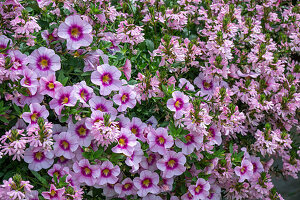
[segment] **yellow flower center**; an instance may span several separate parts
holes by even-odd
[[[81,91],[80,95],[82,99],[85,99],[85,92],[83,91]]]
[[[62,104],[67,104],[69,102],[69,98],[68,97],[64,97],[63,102],[62,100]]]
[[[107,169],[105,169],[102,171],[105,176],[107,176],[109,174],[110,170],[106,168]]]
[[[55,86],[53,82],[50,82],[48,85],[49,90],[50,89],[53,89]]]
[[[41,152],[37,152],[36,154],[35,152],[35,157],[37,160],[41,160],[43,156],[43,153]]]
[[[37,120],[38,116],[36,112],[34,112],[31,116],[31,121],[35,122]]]
[[[170,159],[172,160],[169,160],[167,164],[169,165],[167,166],[174,167],[176,163],[177,162],[173,159]]]
[[[211,87],[211,83],[204,81],[203,86],[207,89],[209,89]]]
[[[130,183],[126,183],[124,186],[125,189],[127,189],[132,185]]]
[[[85,174],[88,175],[92,172],[91,171],[90,168],[86,167],[84,169]]]
[[[128,98],[129,97],[125,94],[123,94],[121,98],[122,102],[125,102]]]
[[[159,137],[158,140],[161,145],[165,143],[165,139],[163,137]]]
[[[43,68],[44,68],[48,66],[48,60],[44,59],[43,58],[40,62],[40,64],[42,67]]]
[[[136,128],[132,128],[131,131],[134,135],[135,134],[137,133],[137,129]]]
[[[82,126],[81,126],[78,131],[80,136],[85,136],[86,134],[86,129]]]
[[[110,84],[109,83],[111,80],[110,76],[108,75],[110,74],[107,74],[102,77],[102,82],[106,84]]]
[[[76,28],[72,28],[71,31],[71,35],[76,38],[78,38],[80,34],[80,33],[79,29],[75,27]]]
[[[67,141],[63,141],[62,144],[63,148],[66,149],[69,147],[69,143]]]
[[[56,194],[56,191],[55,190],[51,190],[50,194],[53,198]]]
[[[190,142],[191,140],[192,139],[190,135],[187,135],[185,138],[187,142]]]
[[[181,101],[177,100],[175,103],[175,107],[180,108],[181,104]]]
[[[59,173],[57,171],[52,174],[55,175],[57,177],[59,177]]]
[[[151,182],[149,178],[147,178],[143,180],[142,184],[147,187],[149,186]]]
[[[202,186],[200,185],[199,185],[195,188],[195,192],[198,193],[202,190]]]
[[[124,146],[126,142],[125,143],[125,139],[121,138],[120,137],[119,142],[120,146]]]

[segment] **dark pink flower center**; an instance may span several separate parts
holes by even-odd
[[[78,41],[83,38],[83,32],[82,27],[79,26],[74,24],[75,25],[70,26],[68,32],[69,35],[71,40],[76,41]]]
[[[103,177],[107,177],[111,176],[111,170],[107,168],[106,168],[102,170],[101,173]]]
[[[83,166],[85,167],[81,167],[81,173],[83,176],[90,177],[92,176],[92,169],[91,169],[87,166]]]
[[[35,152],[34,155],[34,160],[37,162],[42,162],[45,158],[45,156],[43,152],[37,151],[39,152]]]
[[[122,185],[122,189],[123,191],[127,191],[132,189],[133,185],[132,183],[124,183],[126,184]]]
[[[199,184],[199,186],[198,184],[194,190],[196,195],[200,194],[201,192],[202,194],[203,189],[203,185]]]
[[[120,99],[122,104],[126,104],[129,100],[129,94],[128,93],[124,93],[121,97]]]
[[[69,150],[70,148],[70,143],[66,140],[61,140],[60,143],[60,147],[64,150]]]
[[[247,171],[247,166],[243,166],[240,170],[240,171],[242,175],[246,173]]]
[[[162,136],[157,136],[156,139],[156,144],[160,146],[164,146],[165,142],[166,144],[166,139]]]
[[[45,55],[41,56],[37,59],[37,68],[43,71],[45,71],[49,70],[49,69],[51,65],[51,61],[49,57]]]
[[[63,105],[69,103],[70,99],[69,101],[69,94],[65,94],[61,95],[61,96],[59,100],[59,104]]]
[[[205,80],[203,80],[202,83],[203,87],[205,90],[209,90],[212,89],[213,85],[213,83],[212,82],[208,82]]]
[[[86,127],[86,126],[82,124],[82,125],[77,126],[75,130],[75,131],[80,138],[84,138],[88,136],[89,132],[89,131]]]
[[[89,99],[89,94],[87,90],[83,88],[82,88],[79,93],[80,96],[86,103]]]
[[[112,84],[113,81],[112,76],[110,73],[103,73],[101,76],[101,81],[104,86],[108,86]]]
[[[173,169],[177,168],[178,164],[178,159],[176,158],[171,158],[164,164],[166,164],[166,168],[169,169]]]
[[[119,136],[118,142],[119,144],[117,145],[121,148],[126,148],[127,146],[128,141],[127,136],[126,138],[123,134],[120,138]]]
[[[153,185],[152,180],[153,179],[146,177],[148,178],[144,178],[141,182],[142,187],[145,188],[149,188]]]
[[[176,110],[178,110],[182,109],[183,105],[184,104],[182,99],[181,98],[177,98],[175,102],[174,101],[174,106]]]
[[[102,104],[98,104],[97,106],[96,104],[96,110],[98,110],[102,112],[107,112],[107,110],[106,106]]]

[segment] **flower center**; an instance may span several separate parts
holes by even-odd
[[[34,156],[36,160],[41,161],[44,157],[44,153],[42,152],[36,152]]]
[[[165,143],[165,140],[161,135],[158,139],[159,144],[162,145]]]
[[[122,187],[126,190],[127,190],[131,188],[132,186],[132,184],[131,183],[127,183]]]
[[[110,74],[107,73],[102,76],[102,81],[103,85],[107,85],[111,84],[112,80],[112,78]]]
[[[48,40],[51,41],[54,39],[54,36],[51,34],[48,35]]]
[[[82,90],[80,94],[81,98],[85,100],[86,98],[86,94],[84,90]]]
[[[84,170],[85,175],[87,175],[91,174],[91,169],[87,167],[85,167]]]
[[[97,106],[97,110],[104,112],[106,112],[106,110],[105,106],[103,106],[102,104]]]
[[[56,191],[52,189],[50,193],[51,197],[52,197],[56,196],[57,192]]]
[[[43,58],[40,62],[40,64],[43,69],[47,67],[48,67],[48,60],[44,59]]]
[[[76,27],[75,27],[71,29],[71,34],[74,38],[78,38],[80,34],[80,32],[78,28]]]
[[[133,127],[132,129],[131,127],[131,132],[136,135],[138,131],[137,128]]]
[[[69,102],[69,98],[68,97],[64,97],[62,103],[63,104],[67,104]]]
[[[204,89],[207,90],[211,89],[213,85],[212,82],[208,82],[204,80],[203,80],[202,84],[203,84]]]
[[[202,191],[203,187],[202,189],[202,185],[198,185],[195,189],[195,193],[198,194]]]
[[[49,82],[48,84],[48,88],[51,90],[54,89],[55,86],[53,82]]]
[[[247,170],[247,168],[248,167],[244,166],[240,169],[241,174],[245,174]]]
[[[126,142],[124,138],[120,138],[119,141],[119,145],[123,147],[124,145],[125,147]]]
[[[123,103],[127,102],[128,98],[128,94],[123,94],[121,98],[121,100]]]
[[[78,131],[79,135],[81,136],[85,136],[86,134],[86,129],[82,126],[81,126]]]
[[[68,143],[70,142],[68,142],[64,140],[64,141],[61,142],[61,147],[65,150],[69,149],[70,144]]]
[[[56,171],[52,174],[59,178],[60,174],[58,171]]]
[[[173,168],[175,166],[176,162],[174,159],[172,159],[167,162],[169,163],[167,163],[169,167]]]
[[[31,120],[32,122],[36,122],[38,117],[38,113],[34,112],[31,116]]]
[[[107,169],[102,170],[102,173],[106,176],[108,176],[110,172],[110,170],[106,168]]]
[[[208,138],[213,138],[215,136],[215,132],[213,128],[209,128],[208,133]]]
[[[149,178],[147,178],[142,181],[142,185],[147,188],[148,187],[150,187],[152,182],[151,181]]]
[[[188,143],[192,141],[192,136],[188,135],[186,135],[185,138]]]
[[[26,77],[24,83],[24,84],[28,85],[32,84],[31,83],[30,79]]]

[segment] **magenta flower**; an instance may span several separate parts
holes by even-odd
[[[215,144],[220,145],[222,143],[221,132],[216,128],[217,127],[213,125],[208,129],[207,133],[208,131],[207,139],[209,140],[209,144],[213,145]]]
[[[41,117],[45,119],[49,116],[49,112],[48,111],[44,105],[42,107],[40,104],[36,103],[32,103],[31,105],[30,103],[30,112],[25,112],[22,114],[22,118],[23,118],[25,122],[32,124],[36,124],[39,117]]]
[[[114,119],[117,114],[117,110],[113,107],[113,102],[109,100],[107,100],[103,97],[95,96],[90,99],[89,102],[90,107],[94,110],[98,110],[102,112],[104,112],[110,114],[112,119]]]
[[[161,157],[158,153],[154,153],[150,151],[147,151],[148,157],[143,157],[141,163],[140,163],[143,168],[149,170],[153,171],[157,169],[156,162],[157,164],[157,159],[158,161]]]
[[[118,180],[117,176],[120,174],[120,170],[119,166],[113,166],[113,164],[109,161],[104,161],[101,166],[100,169],[100,176],[97,183],[100,185],[104,185],[108,183],[109,184],[115,184]]]
[[[174,143],[172,136],[170,136],[165,128],[160,127],[154,131],[151,131],[147,136],[148,141],[150,150],[154,152],[158,152],[159,154],[163,155],[166,153],[167,149],[172,147]]]
[[[130,156],[133,154],[134,148],[134,147],[137,143],[135,135],[132,134],[128,129],[124,128],[122,128],[120,132],[120,134],[117,140],[118,140],[118,144],[114,147],[112,149],[113,152],[118,153],[122,153],[126,155],[126,156]]]
[[[200,94],[202,96],[208,95],[207,96],[207,97],[209,100],[212,96],[216,87],[219,85],[218,82],[212,79],[209,79],[205,77],[204,76],[201,72],[198,77],[195,78],[194,83],[197,87],[201,89]]]
[[[131,66],[132,68],[131,63],[129,59],[126,59],[124,66],[123,65],[122,70],[128,82],[130,80],[131,76],[131,70],[132,72],[131,68]]]
[[[46,77],[51,74],[52,74],[56,73],[54,72],[61,69],[60,58],[59,56],[55,54],[54,50],[45,48],[46,47],[40,47],[32,52],[30,56],[28,57],[27,61],[29,64],[29,68],[37,72],[38,76],[41,77],[41,76]]]
[[[56,79],[55,74],[51,74],[46,77],[41,77],[39,82],[40,84],[40,91],[39,89],[40,94],[44,95],[46,94],[53,98],[55,97],[55,93],[63,86],[60,82],[56,81]]]
[[[79,121],[75,124],[72,123],[72,119],[67,126],[69,127],[68,132],[71,133],[78,142],[78,144],[82,147],[87,147],[91,144],[92,138],[90,134],[90,130],[86,127],[85,122],[85,120],[81,120]]]
[[[87,86],[85,81],[81,81],[81,82],[75,85],[74,86],[74,96],[82,103],[84,107],[89,107],[89,105],[87,103],[94,95],[93,89],[91,87]]]
[[[120,80],[119,80],[121,76],[121,72],[114,66],[111,66],[107,64],[104,64],[97,67],[97,71],[94,71],[91,75],[91,80],[95,85],[99,85],[100,87],[100,94],[106,96],[110,94],[112,90],[113,91],[118,91],[122,84]]]
[[[243,182],[245,179],[250,180],[253,174],[253,166],[251,162],[252,161],[246,160],[248,159],[243,159],[241,163],[241,166],[238,166],[234,168],[235,174],[240,177],[239,182]]]
[[[167,106],[171,111],[175,111],[174,118],[177,119],[181,118],[186,111],[189,105],[189,97],[185,95],[182,92],[176,91],[172,93],[172,98],[167,101]]]
[[[199,150],[201,146],[203,141],[203,137],[200,135],[196,133],[190,133],[185,136],[186,143],[185,143],[178,139],[175,142],[176,146],[182,149],[182,153],[186,155],[192,154],[191,153],[194,151],[195,147],[198,151]]]
[[[207,198],[209,194],[210,186],[209,182],[201,178],[199,178],[196,183],[196,185],[190,185],[188,189],[189,189],[189,191],[193,196],[193,200],[207,199]]]
[[[72,86],[66,86],[68,87],[63,87],[58,90],[55,94],[55,98],[51,100],[49,104],[51,109],[54,109],[56,113],[60,115],[62,110],[64,107],[65,106],[75,106],[77,99],[74,97],[73,88]]]
[[[60,178],[67,174],[69,174],[69,168],[67,167],[63,167],[62,165],[58,164],[54,164],[52,168],[48,170],[48,172],[49,176],[54,177],[54,174],[58,179]]]
[[[137,171],[139,169],[139,165],[142,160],[143,156],[144,158],[144,153],[142,149],[141,150],[141,145],[138,141],[134,147],[134,150],[131,156],[128,156],[126,160],[125,161],[126,165],[130,166],[131,167],[132,167],[131,173],[132,171],[132,173]]]
[[[63,132],[58,135],[54,135],[53,137],[55,141],[54,146],[53,144],[54,153],[57,157],[62,156],[63,156],[68,159],[71,159],[75,157],[75,156],[74,152],[77,150],[78,146],[78,142],[76,137],[70,133],[64,132]]]
[[[31,95],[35,95],[37,92],[38,86],[39,84],[37,78],[37,74],[33,71],[29,69],[28,70],[27,68],[23,70],[23,76],[24,76],[21,80],[20,82],[21,86],[28,88],[29,92],[30,90]]]
[[[85,123],[85,124],[88,129],[92,129],[95,124],[96,123],[100,121],[103,121],[104,119],[103,114],[104,116],[104,113],[98,110],[94,110],[91,115],[90,118],[86,118]]]
[[[134,178],[133,182],[135,186],[138,190],[137,194],[141,197],[145,197],[148,193],[157,194],[160,190],[158,186],[159,181],[159,177],[157,173],[149,171],[150,170],[145,170],[140,173],[140,177],[138,177]]]
[[[182,152],[177,153],[173,151],[169,151],[164,155],[163,159],[158,160],[157,163],[157,168],[163,172],[163,177],[168,178],[172,178],[173,176],[177,176],[182,174],[186,169],[184,165],[186,163],[186,159]]]
[[[148,126],[140,120],[142,119],[136,118],[138,117],[133,117],[130,124],[128,125],[130,126],[128,126],[132,133],[139,139],[144,142],[146,141],[146,140],[143,133],[145,128]]]
[[[18,50],[11,50],[10,52],[9,50],[9,55],[13,64],[13,65],[10,69],[17,72],[17,73],[21,74],[22,72],[26,67],[27,62],[26,64],[27,55],[23,54]]]
[[[86,21],[81,19],[82,18],[78,15],[71,15],[73,16],[68,16],[65,20],[65,22],[61,23],[58,29],[58,33],[57,34],[59,37],[67,40],[67,48],[70,50],[76,50],[83,46],[85,47],[90,45],[91,44],[93,40],[93,36],[91,34],[92,30],[92,26]]]
[[[117,110],[120,112],[126,111],[127,107],[132,108],[134,108],[136,104],[136,94],[130,86],[122,86],[119,91],[119,94],[114,95],[113,98],[114,102],[119,106]]]
[[[126,196],[131,195],[135,195],[137,191],[136,187],[134,185],[133,181],[129,178],[125,178],[120,185],[120,183],[115,184],[114,187],[115,192],[118,193],[120,198],[124,198]]]
[[[24,161],[29,164],[28,168],[31,170],[38,171],[42,169],[47,169],[52,165],[54,161],[53,156],[53,152],[39,148],[30,147],[25,151],[24,156]]]
[[[187,79],[183,78],[181,78],[180,80],[179,78],[179,83],[178,87],[181,88],[185,89],[183,90],[191,91],[195,91],[194,87]]]
[[[78,162],[75,162],[73,165],[73,169],[75,173],[74,179],[75,179],[80,183],[85,183],[89,186],[91,186],[95,185],[96,182],[98,177],[100,176],[100,171],[99,166],[95,165],[91,165],[87,159],[83,159]]]
[[[46,199],[55,200],[60,200],[64,199],[62,197],[65,192],[65,188],[64,187],[60,189],[58,189],[54,186],[56,185],[51,184],[50,189],[50,191],[48,192],[42,192],[42,196]]]

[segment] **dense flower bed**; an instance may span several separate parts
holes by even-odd
[[[279,175],[297,177],[300,167],[300,151],[298,142],[300,96],[299,89],[300,67],[300,7],[293,1],[267,0],[260,1],[250,0],[136,0],[41,0],[31,1],[7,0],[0,2],[0,170],[0,200],[16,199],[23,200],[50,199],[54,200],[105,199],[181,200],[218,199],[284,199],[276,191],[271,178]]]

